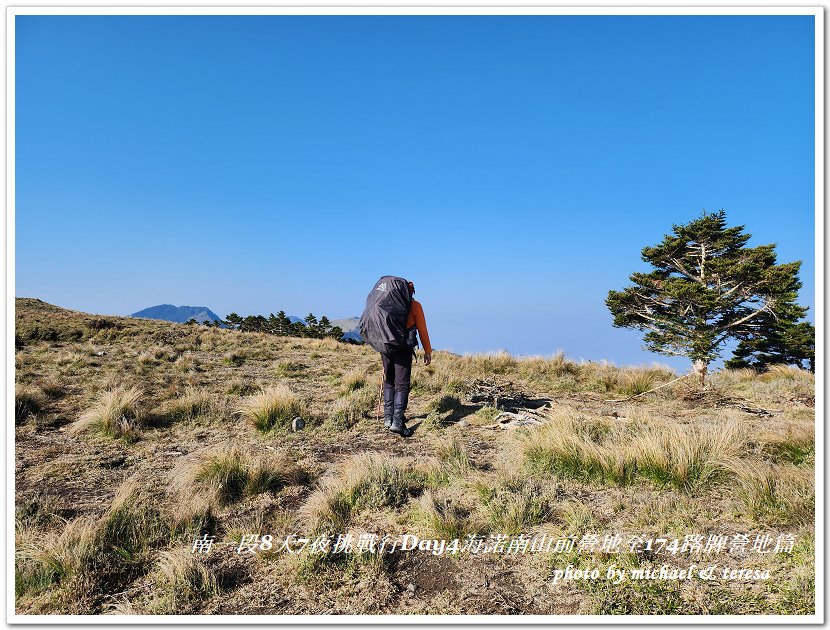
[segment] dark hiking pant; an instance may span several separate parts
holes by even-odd
[[[385,414],[386,418],[392,417],[396,423],[404,420],[403,415],[407,407],[410,388],[411,374],[413,354],[411,350],[404,350],[381,354],[384,375],[383,388]]]

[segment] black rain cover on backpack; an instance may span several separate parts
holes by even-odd
[[[384,276],[379,279],[366,299],[366,305],[359,324],[359,331],[362,339],[380,353],[385,353],[408,349],[406,324],[411,304],[411,297],[407,281],[403,278],[392,276]]]

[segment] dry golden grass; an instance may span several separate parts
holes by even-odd
[[[350,428],[354,426],[363,418],[373,418],[378,414],[379,392],[369,388],[364,387],[352,391],[334,402],[329,419],[334,428]],[[380,413],[382,418],[383,411],[381,409]]]
[[[188,546],[161,551],[156,566],[156,572],[151,609],[155,614],[180,614],[195,603],[212,597],[218,593],[219,589],[215,575]]]
[[[805,542],[791,555],[757,559],[774,573],[768,584],[704,584],[670,590],[644,582],[627,589],[594,590],[575,584],[554,598],[525,598],[547,588],[552,559],[544,555],[430,557],[428,552],[382,558],[350,553],[316,562],[276,552],[239,564],[224,546],[192,564],[185,553],[197,533],[212,533],[226,545],[245,533],[415,533],[441,538],[471,533],[566,534],[644,532],[657,536],[728,530],[793,535],[806,542],[814,535],[815,377],[797,370],[777,369],[765,374],[726,371],[711,376],[703,397],[689,398],[669,387],[625,403],[609,402],[671,380],[673,372],[660,366],[618,367],[607,363],[575,362],[562,355],[517,359],[504,354],[462,357],[438,350],[430,367],[416,363],[408,417],[418,429],[414,437],[403,441],[374,423],[379,357],[368,347],[120,318],[110,327],[84,315],[25,303],[18,306],[16,386],[40,388],[45,398],[35,420],[14,427],[17,465],[16,606],[19,611],[45,613],[157,612],[256,612],[401,613],[472,610],[489,613],[636,612],[801,613],[814,611],[814,550]],[[550,417],[541,429],[494,427],[495,409],[472,403],[467,396],[473,380],[494,378],[531,396],[551,399]],[[142,423],[141,441],[88,440],[63,426],[94,410],[98,418],[131,415]],[[104,403],[127,384],[144,392],[125,415]],[[762,417],[720,405],[731,397],[771,412]],[[295,414],[307,420],[302,432],[286,431]],[[318,488],[307,489],[304,471],[322,480]],[[254,430],[256,418],[280,436]],[[478,589],[485,571],[493,590]],[[414,596],[400,591],[410,581],[417,586]],[[106,489],[122,485],[111,502]]]
[[[306,473],[294,463],[279,455],[252,454],[237,447],[232,447],[227,450],[206,453],[182,464],[176,472],[171,485],[185,503],[198,496],[207,501],[207,505],[226,505],[238,502],[245,497],[268,492],[277,492],[285,486],[304,483],[307,477]]]
[[[638,366],[618,367],[606,361],[587,362],[580,365],[579,379],[589,387],[600,392],[607,392],[627,396],[632,396],[645,393],[656,387],[677,377],[676,373],[668,367],[657,364],[649,366]]]
[[[30,416],[39,413],[45,406],[47,401],[46,396],[41,388],[31,384],[15,383],[15,422],[20,423]]]
[[[750,368],[742,368],[738,369],[723,369],[711,376],[720,385],[726,387],[732,386],[736,384],[749,382],[758,378],[758,373],[754,370]]]
[[[815,375],[808,371],[794,366],[780,365],[771,365],[759,377],[761,381],[785,380],[805,382],[813,385],[815,381]]]
[[[341,465],[337,474],[325,480],[319,489],[311,495],[301,510],[301,514],[313,531],[347,531],[353,515],[363,509],[375,509],[385,507],[397,508],[404,504],[412,494],[417,494],[425,487],[428,469],[407,459],[393,458],[383,454],[367,452],[352,457]]]
[[[654,481],[667,483],[679,489],[690,491],[705,487],[724,478],[744,448],[746,439],[739,427],[731,422],[703,427],[676,425],[665,427],[650,427],[631,442],[629,457],[633,460],[637,473]]]
[[[298,396],[287,386],[283,384],[263,389],[260,393],[243,398],[239,403],[238,410],[242,417],[264,433],[275,432],[286,432],[290,430],[293,418],[302,414],[302,405]]]
[[[738,462],[732,466],[740,484],[740,496],[751,517],[762,523],[770,525],[801,525],[813,522],[815,511],[815,499],[814,472],[813,468],[803,468],[785,465],[760,465],[756,463]]]
[[[546,377],[559,378],[568,375],[578,375],[581,371],[581,367],[578,363],[568,360],[565,356],[564,352],[559,351],[549,359],[539,356],[530,357],[521,359],[518,364],[519,373],[529,377]]]
[[[22,534],[22,541],[17,545],[15,567],[16,571],[15,588],[17,593],[36,592],[51,588],[80,574],[97,550],[98,528],[94,518],[80,518],[69,522],[57,536],[30,533]]]
[[[104,391],[98,398],[94,405],[87,410],[71,427],[72,433],[78,433],[90,430],[96,430],[113,437],[136,438],[140,432],[140,423],[138,415],[138,403],[142,395],[142,390],[134,386],[129,388],[121,387]]]
[[[712,384],[727,394],[736,395],[765,404],[770,404],[778,408],[782,403],[796,399],[807,399],[815,396],[815,375],[808,371],[793,366],[773,365],[760,374],[751,369],[733,370],[723,370],[714,375],[711,380]]]
[[[80,517],[70,521],[57,536],[52,533],[35,538],[27,535],[27,542],[18,549],[19,555],[16,566],[19,582],[16,586],[18,592],[38,592],[71,582],[75,583],[77,588],[87,589],[116,572],[121,565],[139,563],[148,549],[165,539],[168,531],[158,512],[153,508],[147,490],[137,476],[132,476],[121,485],[107,511],[100,518]]]
[[[470,355],[465,355],[456,359],[455,363],[456,369],[461,371],[464,374],[501,374],[514,370],[518,367],[519,363],[517,359],[503,350],[495,353]]]
[[[791,423],[777,431],[766,431],[759,436],[758,440],[761,453],[770,457],[773,461],[800,464],[813,459],[815,454],[815,427],[814,422],[797,422]]]
[[[650,370],[629,370],[619,375],[617,389],[621,394],[631,396],[637,395],[648,392],[660,382],[660,374]]]
[[[609,482],[622,485],[634,482],[639,477],[689,492],[705,487],[723,477],[745,446],[745,439],[737,426],[731,423],[723,425],[712,425],[701,428],[689,425],[667,424],[644,426],[637,424],[612,426],[601,421],[588,420],[569,414],[552,417],[550,422],[532,433],[525,449],[525,457],[532,469],[549,472],[584,481]]]
[[[505,475],[494,482],[479,486],[478,492],[491,532],[497,533],[514,534],[527,533],[537,526],[553,518],[555,506],[558,502],[556,496],[556,485],[514,473]]]
[[[158,508],[157,499],[150,494],[150,490],[141,475],[136,474],[124,481],[117,491],[108,511],[98,523],[98,533],[102,554],[112,549],[116,550],[118,555],[133,559],[146,552],[151,546],[169,535],[169,526]]]
[[[342,344],[333,338],[328,337],[326,338],[309,340],[309,346],[319,350],[338,351],[342,351]]]
[[[471,518],[471,510],[456,501],[444,491],[426,490],[418,502],[419,512],[416,518],[424,524],[427,530],[427,535],[450,542],[454,539],[463,539],[467,534],[480,532],[484,529]]]
[[[208,415],[212,409],[218,407],[218,402],[215,396],[209,392],[189,385],[182,394],[165,402],[159,411],[162,415],[174,421],[185,421],[194,420],[200,417]]]
[[[153,353],[146,351],[142,351],[137,355],[135,360],[138,365],[145,368],[149,368],[158,364],[159,360],[155,357]]]
[[[341,390],[344,395],[366,387],[368,383],[366,371],[357,367],[344,374],[341,380]]]
[[[449,477],[461,477],[470,472],[473,467],[468,449],[458,440],[452,440],[439,443],[435,453],[439,463],[439,469]]]

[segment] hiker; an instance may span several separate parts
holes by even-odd
[[[407,427],[404,414],[407,407],[410,388],[412,361],[417,345],[416,330],[424,349],[424,365],[431,364],[432,350],[421,304],[413,298],[415,292],[414,283],[398,277],[384,276],[377,283],[367,298],[366,307],[360,322],[360,333],[362,338],[381,354],[383,369],[383,397],[385,426],[391,431],[403,437],[410,437],[413,431]]]

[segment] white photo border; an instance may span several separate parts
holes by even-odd
[[[654,5],[626,6],[612,0],[605,6],[556,6],[529,2],[519,6],[482,6],[460,0],[449,6],[431,5],[424,2],[411,2],[405,6],[386,3],[351,5],[334,0],[326,4],[261,5],[255,1],[246,6],[202,6],[183,1],[177,6],[124,5],[88,6],[38,6],[22,2],[6,6],[6,62],[4,66],[6,91],[5,158],[6,215],[5,220],[6,307],[3,314],[5,320],[6,434],[6,620],[8,624],[103,625],[119,624],[152,625],[207,624],[354,625],[522,625],[557,624],[578,625],[603,623],[636,624],[824,624],[825,512],[824,489],[825,419],[824,304],[825,259],[824,182],[824,28],[825,12],[823,6],[755,6],[736,1],[732,6],[690,6]],[[815,16],[815,220],[816,427],[816,513],[815,532],[816,614],[804,616],[774,615],[666,615],[662,616],[544,615],[336,615],[96,615],[19,615],[14,608],[14,515],[15,481],[14,425],[9,425],[14,413],[14,354],[11,343],[14,333],[15,265],[15,163],[15,90],[15,17],[19,15],[214,15],[218,16],[267,15],[616,15],[794,15]]]

